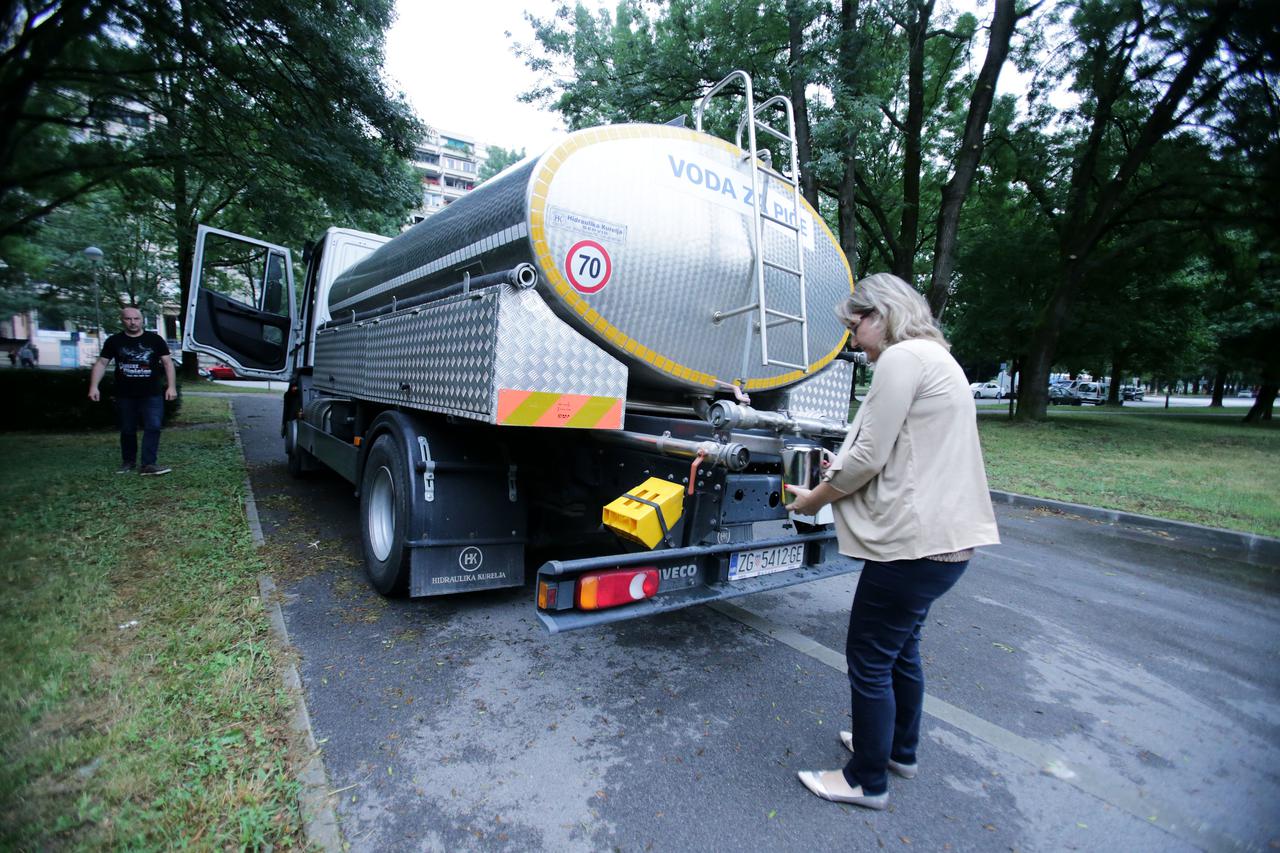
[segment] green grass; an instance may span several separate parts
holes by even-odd
[[[1035,424],[1012,423],[999,411],[983,412],[978,419],[990,487],[997,489],[1280,537],[1280,481],[1280,424],[1242,424],[1243,409],[1233,411],[1231,417],[1174,410],[1168,413],[1137,409],[1118,413],[1051,410],[1048,421]]]
[[[227,399],[218,397],[191,396],[184,394],[181,407],[171,426],[177,427],[228,423],[229,413]],[[169,441],[162,441],[162,449],[167,449]]]
[[[230,431],[229,410],[224,400],[188,398],[177,427],[163,432],[160,458],[175,470],[159,479],[113,474],[119,454],[115,434],[0,434],[0,456],[11,461],[0,488],[0,548],[6,591],[0,603],[0,849],[205,849],[303,845],[294,782],[289,771],[291,697],[286,694],[255,579],[262,568],[242,510],[243,463]]]
[[[184,386],[185,390],[196,392],[205,391],[227,393],[268,394],[283,396],[283,390],[268,388],[266,384],[241,386],[225,384],[220,382],[202,380],[197,383],[191,383]]]
[[[282,397],[284,392],[279,388],[269,388],[266,382],[252,385],[233,385],[201,378],[194,380],[179,380],[185,400],[187,394],[192,393],[199,394],[205,392],[221,393],[268,394],[277,395]]]

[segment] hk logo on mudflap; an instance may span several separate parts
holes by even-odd
[[[477,570],[481,567],[483,560],[483,553],[481,549],[474,546],[470,546],[461,551],[458,558],[458,562],[461,569],[467,572],[473,572]]]

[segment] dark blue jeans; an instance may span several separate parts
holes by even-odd
[[[143,433],[141,464],[145,466],[156,464],[163,413],[163,395],[156,395],[138,398],[116,397],[123,465],[136,465],[138,456],[137,432],[140,426]]]
[[[852,604],[846,650],[852,697],[852,727],[854,754],[843,770],[847,782],[870,796],[887,791],[887,764],[890,759],[905,764],[915,764],[925,689],[919,649],[922,627],[932,603],[950,589],[964,572],[969,562],[952,563],[921,559],[886,562],[865,561]]]

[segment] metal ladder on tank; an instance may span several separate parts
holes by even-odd
[[[736,144],[741,149],[744,128],[747,132],[746,161],[751,162],[752,227],[756,301],[727,311],[714,312],[713,322],[718,323],[731,317],[752,312],[756,313],[755,327],[760,333],[761,366],[779,366],[807,372],[810,365],[803,235],[800,225],[803,209],[800,202],[799,169],[793,105],[785,96],[774,96],[755,107],[752,80],[745,71],[736,70],[712,87],[695,106],[695,125],[698,132],[703,132],[703,116],[710,99],[734,81],[740,79],[745,87],[745,107],[737,129]],[[769,307],[765,273],[766,267],[794,280],[798,293],[799,314],[793,314]],[[771,357],[768,340],[768,329],[794,323],[800,326],[801,364]],[[757,130],[774,137],[789,147],[791,166],[789,177],[761,162],[757,145]],[[764,224],[766,220],[794,234],[795,255],[793,259],[765,257]],[[791,221],[772,215],[765,207],[761,184],[767,189],[772,178],[791,188]],[[787,124],[786,134],[761,120],[762,114],[778,105],[784,108]],[[750,341],[749,335],[743,361],[743,375],[748,372]]]

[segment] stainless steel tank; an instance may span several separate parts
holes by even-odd
[[[767,329],[769,358],[809,368],[762,363],[757,311],[731,313],[758,301],[751,166],[744,150],[715,137],[678,127],[635,124],[607,126],[575,132],[536,159],[527,159],[386,244],[336,279],[328,297],[331,316],[380,307],[459,283],[465,273],[477,276],[532,262],[539,271],[538,290],[552,310],[586,337],[628,365],[633,381],[692,391],[736,382],[748,391],[780,388],[805,379],[830,362],[844,344],[846,333],[831,308],[851,292],[853,280],[845,255],[823,221],[804,201],[797,221],[789,185],[759,169],[760,204],[769,217],[798,224],[799,232],[764,217],[762,227],[766,303],[770,309],[793,316],[802,313],[798,269],[803,269],[807,323],[772,320]]]

